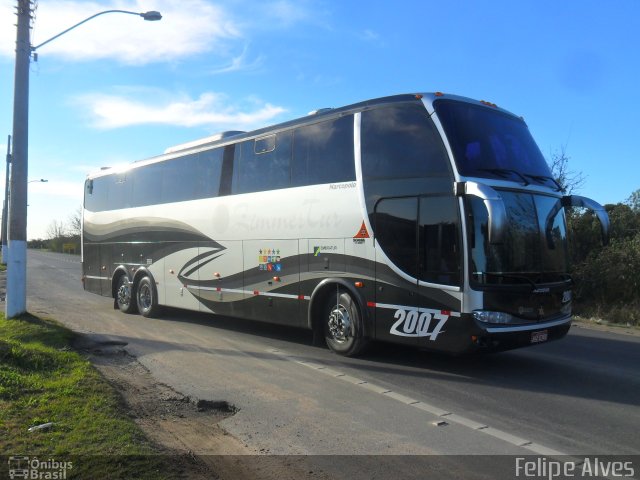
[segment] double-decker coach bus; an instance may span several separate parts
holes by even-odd
[[[595,210],[606,242],[609,220],[603,207],[588,198],[563,195],[523,120],[491,103],[439,93],[411,94],[375,99],[336,109],[323,109],[302,118],[251,132],[230,132],[169,149],[161,156],[131,164],[128,168],[103,170],[86,178],[83,218],[83,281],[85,290],[112,297],[121,311],[152,317],[164,306],[309,328],[338,354],[357,355],[370,340],[380,340],[454,353],[515,348],[561,338],[568,332],[571,320],[571,278],[568,273],[567,238],[564,207],[579,206]]]

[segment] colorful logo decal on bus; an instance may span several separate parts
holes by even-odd
[[[261,271],[269,271],[280,272],[282,269],[280,253],[280,249],[265,248],[267,249],[260,249],[258,257],[258,269]]]

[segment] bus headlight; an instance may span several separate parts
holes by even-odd
[[[515,318],[511,315],[507,313],[502,312],[488,311],[477,310],[473,312],[473,318],[478,321],[485,323],[498,324],[506,324],[515,323]]]

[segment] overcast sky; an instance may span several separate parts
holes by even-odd
[[[83,180],[88,172],[160,154],[168,147],[225,130],[251,129],[298,117],[318,108],[342,106],[362,100],[399,93],[441,91],[487,100],[523,116],[546,157],[565,147],[572,169],[587,176],[581,193],[606,204],[623,201],[640,186],[639,156],[635,141],[639,130],[640,34],[640,0],[564,0],[475,1],[237,0],[212,1],[198,0],[76,1],[38,0],[31,44],[38,44],[88,16],[106,9],[162,12],[161,22],[147,22],[134,15],[105,14],[39,49],[39,60],[31,64],[29,180],[48,179],[48,183],[29,183],[28,238],[44,237],[53,219],[65,221],[82,203]],[[13,79],[15,40],[14,0],[0,0],[0,153],[6,154],[6,138],[12,131]]]

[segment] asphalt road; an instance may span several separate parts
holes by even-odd
[[[84,292],[81,287],[79,257],[28,251],[28,311],[52,317],[74,329],[104,339],[126,342],[127,348],[157,379],[194,398],[225,400],[240,408],[238,413],[222,422],[223,427],[258,453],[301,455],[357,455],[364,464],[376,455],[438,454],[475,455],[640,455],[640,337],[573,327],[564,340],[516,351],[478,357],[454,358],[388,345],[378,345],[362,359],[339,358],[326,349],[312,346],[310,332],[171,309],[158,320],[123,314],[113,309],[113,300]],[[331,470],[334,457],[317,457],[321,468]]]

